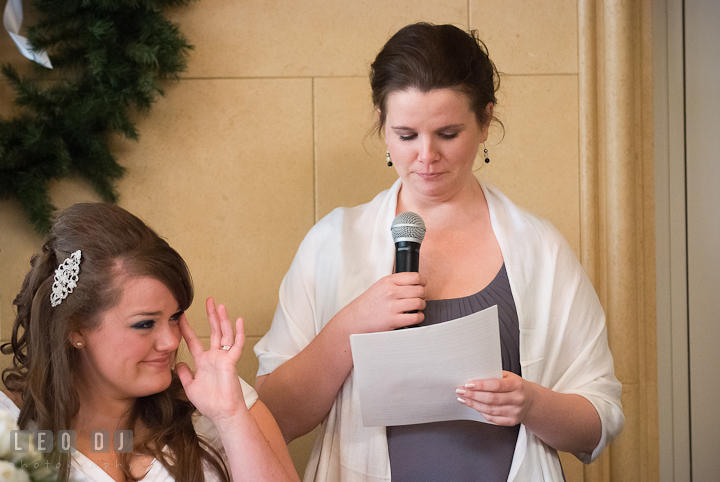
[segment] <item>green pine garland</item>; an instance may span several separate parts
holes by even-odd
[[[137,141],[138,133],[128,114],[135,110],[147,114],[152,103],[162,94],[161,80],[175,78],[186,68],[187,55],[192,47],[181,34],[177,26],[163,17],[162,8],[187,4],[194,0],[32,0],[33,7],[40,17],[39,24],[28,29],[28,40],[36,50],[45,48],[56,71],[60,72],[61,81],[22,78],[11,65],[3,65],[2,71],[17,94],[15,103],[22,113],[18,118],[0,121],[0,199],[18,198],[39,235],[48,233],[54,210],[47,189],[48,180],[74,175],[84,178],[107,203],[118,200],[113,182],[123,176],[124,168],[117,163],[108,146],[109,133],[118,133]],[[37,65],[37,72],[49,70]]]

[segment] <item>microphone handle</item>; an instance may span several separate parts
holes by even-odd
[[[406,272],[419,272],[419,257],[420,243],[409,241],[399,241],[395,243],[396,247],[396,260],[395,273]]]
[[[395,243],[396,247],[395,271],[396,273],[405,272],[419,272],[419,255],[420,243],[409,241],[399,241]],[[405,329],[413,327],[417,325],[412,325],[398,328],[399,329]],[[414,310],[407,313],[416,313],[418,310]]]

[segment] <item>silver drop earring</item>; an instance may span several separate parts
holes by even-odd
[[[393,165],[389,151],[389,149],[387,149],[386,153],[386,157],[387,165],[388,167],[392,167]]]
[[[485,163],[489,163],[490,161],[489,157],[488,156],[488,149],[486,148],[484,148],[484,157]]]

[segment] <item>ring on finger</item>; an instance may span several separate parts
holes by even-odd
[[[221,347],[222,350],[226,350],[226,351],[231,349],[231,346],[225,345]]]

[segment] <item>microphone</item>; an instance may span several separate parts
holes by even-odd
[[[391,231],[396,248],[396,253],[395,272],[419,272],[419,252],[421,243],[425,235],[426,229],[423,221],[420,216],[415,213],[407,211],[399,214],[393,221],[391,227]]]

